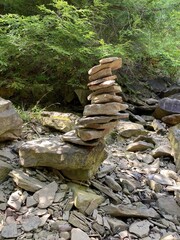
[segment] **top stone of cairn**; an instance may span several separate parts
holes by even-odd
[[[103,69],[111,68],[109,69],[114,70],[121,68],[122,64],[122,59],[117,57],[109,57],[111,58],[106,58],[102,59],[98,62],[100,62],[100,64],[93,67],[88,71],[88,73],[90,76],[102,70]],[[91,81],[91,78],[90,79]]]

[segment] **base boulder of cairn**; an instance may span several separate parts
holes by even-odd
[[[43,138],[36,140],[28,141],[22,145],[19,151],[20,160],[20,164],[24,167],[38,167],[42,166],[47,167],[51,167],[60,170],[63,174],[65,176],[71,179],[80,180],[86,180],[92,178],[94,174],[98,171],[98,169],[101,164],[106,158],[107,154],[104,148],[104,143],[100,141],[98,142],[97,146],[93,147],[86,146],[82,146],[66,143],[59,137],[50,138]]]
[[[89,79],[88,87],[92,91],[88,98],[88,100],[92,102],[84,107],[83,117],[78,120],[74,130],[65,133],[62,137],[47,138],[30,141],[22,145],[19,152],[20,158],[20,164],[24,167],[39,167],[37,166],[51,167],[60,170],[63,174],[65,176],[71,179],[78,180],[88,180],[94,176],[102,162],[106,159],[107,155],[105,150],[104,139],[105,135],[109,134],[117,124],[119,119],[128,118],[128,113],[121,113],[129,106],[123,104],[122,97],[117,95],[118,93],[122,91],[120,86],[114,80],[118,77],[111,72],[121,67],[122,62],[120,58],[114,57],[100,59],[99,65],[95,66],[88,71]]]
[[[11,101],[0,98],[0,142],[4,141],[17,139],[21,134],[21,131],[23,122],[21,118],[19,116],[12,104]]]

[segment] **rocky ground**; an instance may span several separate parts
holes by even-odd
[[[35,139],[45,136],[59,135],[59,132],[50,130],[39,123],[35,121],[28,122],[23,125],[23,131],[22,138],[11,142],[1,143],[0,148],[0,160],[7,163],[6,170],[6,174],[10,172],[8,177],[4,179],[0,185],[0,239],[12,239],[55,240],[98,240],[102,239],[107,240],[176,240],[180,239],[180,177],[175,165],[168,136],[169,127],[150,116],[141,116],[141,120],[144,119],[144,124],[139,124],[128,121],[121,121],[115,131],[106,137],[106,149],[108,153],[108,157],[102,164],[97,174],[92,180],[84,182],[71,181],[63,177],[60,171],[42,167],[22,169],[19,165],[19,157],[18,152],[19,148],[24,141]]]

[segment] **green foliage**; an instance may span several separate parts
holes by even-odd
[[[28,1],[22,0],[14,1],[8,0],[4,1],[0,0],[0,4],[4,6],[4,15],[1,15],[0,22],[0,71],[1,85],[21,91],[36,86],[46,86],[45,91],[53,91],[65,97],[64,89],[69,86],[73,89],[81,87],[85,87],[87,79],[87,72],[90,67],[97,63],[98,59],[109,56],[119,56],[123,58],[124,65],[128,67],[132,73],[137,71],[135,70],[137,65],[141,68],[146,76],[150,76],[159,74],[176,78],[179,66],[179,35],[178,31],[179,27],[179,12],[177,0],[125,0],[118,1],[116,0],[80,0],[76,1],[72,0],[54,0]]]

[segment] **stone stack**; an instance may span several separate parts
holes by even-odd
[[[99,61],[100,64],[93,67],[88,71],[89,77],[89,82],[87,85],[92,92],[88,97],[88,100],[91,101],[91,104],[85,106],[83,114],[83,117],[79,119],[78,124],[76,130],[69,132],[63,136],[64,140],[74,143],[82,145],[88,145],[93,146],[98,144],[99,140],[103,138],[107,134],[116,126],[118,120],[123,118],[127,118],[129,114],[123,113],[118,112],[123,111],[128,108],[127,104],[123,104],[122,97],[115,94],[122,92],[121,88],[116,82],[117,76],[113,75],[112,71],[120,68],[122,64],[122,60],[117,57],[111,57],[109,58],[104,58]]]

